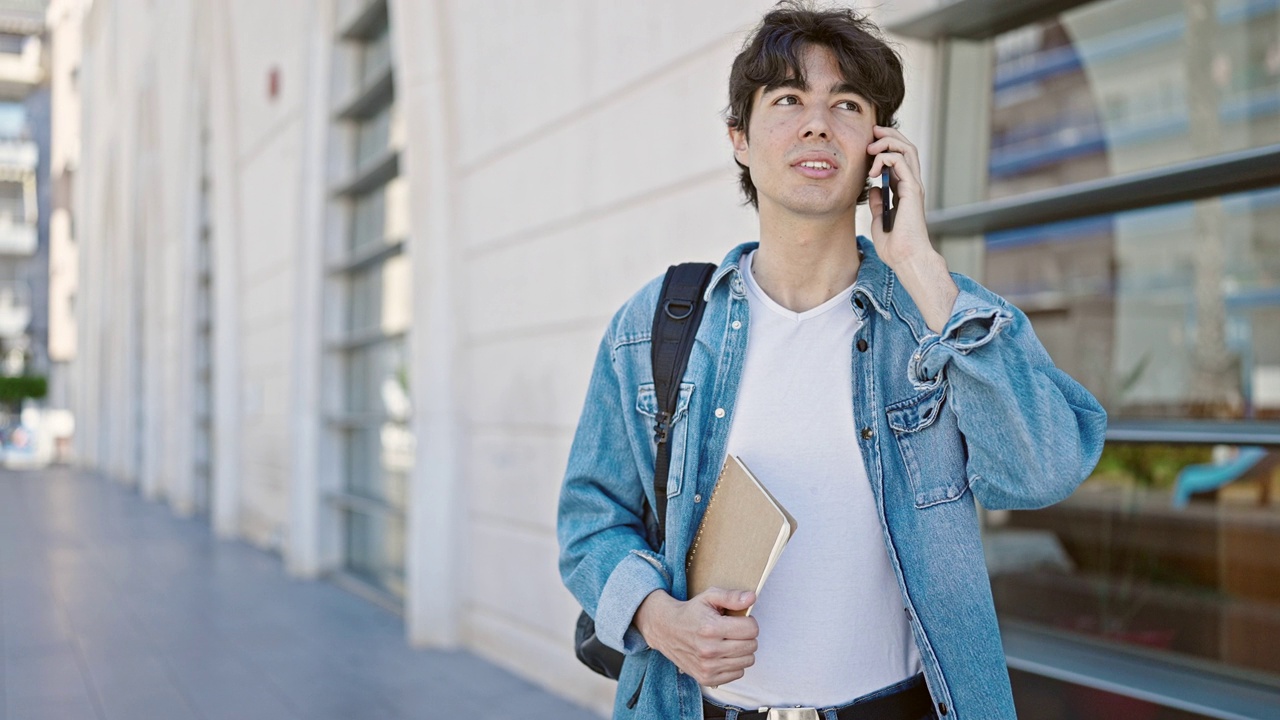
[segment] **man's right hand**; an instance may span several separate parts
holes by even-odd
[[[723,615],[724,610],[745,610],[755,602],[755,593],[711,588],[687,601],[676,600],[663,590],[657,590],[646,597],[637,610],[633,622],[650,647],[657,650],[704,686],[715,687],[741,678],[746,668],[754,664],[754,654],[757,648],[758,624],[754,618]]]

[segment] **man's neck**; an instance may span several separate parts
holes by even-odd
[[[794,312],[804,312],[822,304],[850,286],[856,278],[860,265],[853,217],[793,220],[788,222],[769,221],[762,213],[760,227],[760,245],[752,258],[751,269],[757,284],[773,301]]]

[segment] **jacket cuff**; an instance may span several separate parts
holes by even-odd
[[[952,314],[939,334],[929,334],[922,339],[908,366],[908,374],[914,386],[921,391],[931,389],[941,384],[943,367],[956,355],[964,355],[992,341],[1002,329],[1013,320],[1013,312],[967,291],[960,291],[955,301]]]
[[[669,590],[669,576],[660,558],[653,553],[634,549],[613,570],[601,593],[594,618],[597,638],[606,645],[629,655],[649,647],[640,633],[632,624],[635,612],[647,596],[657,589]]]

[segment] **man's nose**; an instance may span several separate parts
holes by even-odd
[[[830,126],[828,114],[825,108],[818,107],[811,110],[806,114],[805,120],[801,127],[801,138],[810,139],[815,137],[823,139],[829,139],[830,133]]]

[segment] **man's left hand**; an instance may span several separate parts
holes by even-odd
[[[876,156],[869,171],[869,177],[877,178],[885,167],[890,169],[892,190],[896,201],[893,228],[887,233],[882,226],[884,201],[881,191],[871,191],[868,204],[872,214],[871,235],[878,257],[898,275],[929,327],[938,333],[949,318],[958,290],[948,272],[945,260],[935,251],[929,239],[924,210],[924,191],[917,148],[897,129],[876,125],[873,130],[876,140],[867,147],[868,153]]]

